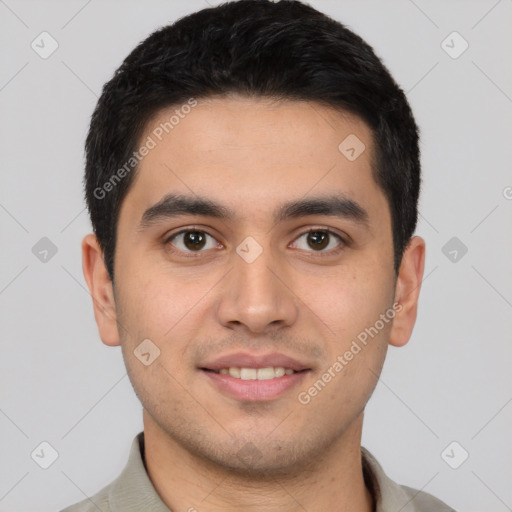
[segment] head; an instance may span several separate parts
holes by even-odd
[[[294,1],[241,0],[194,13],[153,33],[133,50],[105,87],[94,112],[86,144],[85,192],[94,232],[83,240],[84,270],[94,301],[96,319],[104,344],[121,346],[132,384],[144,407],[145,417],[177,444],[215,464],[249,472],[288,471],[291,463],[303,463],[342,437],[359,435],[363,409],[373,390],[389,344],[406,344],[413,328],[424,261],[424,241],[414,236],[420,181],[418,130],[404,94],[370,46],[346,27],[305,4]],[[240,400],[220,391],[209,375],[217,357],[237,352],[259,355],[278,352],[297,360],[303,368],[300,384],[276,398]],[[235,455],[251,442],[261,456],[248,465]],[[143,339],[146,347],[156,359],[146,366],[136,355]],[[331,377],[324,387],[318,383],[327,370]],[[338,359],[349,350],[354,354],[348,361]]]

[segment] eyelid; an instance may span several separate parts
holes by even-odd
[[[302,231],[293,239],[292,243],[298,239],[312,232],[319,231],[328,233],[330,235],[334,236],[340,240],[340,247],[326,251],[305,251],[310,253],[319,255],[326,254],[335,254],[346,246],[350,244],[350,237],[347,235],[342,235],[340,234],[332,228],[325,226],[316,226]],[[224,245],[218,241],[216,237],[209,233],[208,229],[197,226],[188,226],[170,235],[165,237],[164,245],[170,245],[171,240],[182,234],[190,232],[198,232],[203,233],[222,245]],[[183,251],[174,247],[172,250],[182,254],[193,255],[198,255],[210,250],[188,251]]]
[[[312,227],[308,227],[312,224],[307,224],[298,227],[294,230],[298,233],[295,237],[295,239],[302,235],[312,232],[319,231],[324,231],[336,236],[343,240],[347,244],[353,241],[349,234],[342,230],[334,227],[330,225],[320,224],[313,225]]]
[[[181,234],[192,232],[198,232],[202,233],[211,238],[218,244],[224,245],[218,241],[216,237],[211,234],[208,230],[199,226],[189,226],[184,228],[183,228],[176,232],[164,237],[164,246],[172,246],[171,252],[175,252],[187,255],[187,257],[195,257],[195,255],[199,255],[208,251],[209,250],[189,251],[184,251],[175,247],[171,243],[171,241]]]
[[[334,255],[350,244],[350,237],[347,235],[343,236],[333,229],[329,227],[325,226],[318,226],[316,227],[310,228],[298,234],[294,239],[292,243],[296,242],[300,238],[312,232],[323,232],[327,233],[331,236],[337,237],[340,242],[339,246],[333,249],[328,250],[316,251],[312,250],[306,251],[312,255],[316,255],[320,256],[325,255]]]

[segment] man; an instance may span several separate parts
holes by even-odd
[[[126,468],[113,483],[66,511],[322,511],[398,512],[453,510],[432,496],[394,483],[360,442],[364,409],[378,380],[388,345],[406,345],[414,326],[425,257],[425,242],[414,234],[420,183],[418,131],[406,98],[371,48],[344,26],[303,3],[292,1],[243,0],[196,12],[152,34],[131,53],[104,88],[92,118],[86,145],[86,197],[95,234],[87,235],[82,242],[84,274],[92,296],[96,321],[103,344],[121,347],[130,380],[143,406],[144,431],[135,436]]]

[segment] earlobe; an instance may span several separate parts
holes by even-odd
[[[410,339],[416,319],[419,295],[423,277],[425,258],[425,242],[421,237],[415,236],[411,238],[404,253],[398,275],[395,290],[396,313],[390,335],[389,343],[394,346],[400,347],[406,344]]]
[[[87,234],[82,241],[82,264],[84,276],[88,286],[93,302],[94,313],[100,336],[104,344],[111,346],[116,346],[120,344],[120,340],[117,322],[117,314],[112,282],[108,273],[103,256],[103,252],[95,235],[93,234]]]

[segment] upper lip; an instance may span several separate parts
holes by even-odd
[[[200,368],[218,371],[223,368],[238,367],[252,368],[277,367],[282,367],[286,369],[291,369],[295,371],[310,369],[310,367],[298,360],[280,353],[258,354],[251,354],[243,352],[238,352],[229,354],[223,355],[210,362],[200,365]]]

